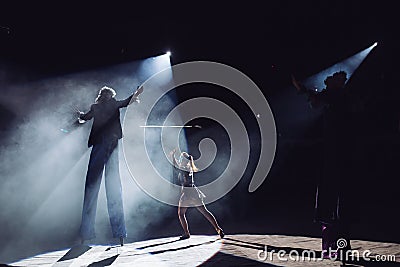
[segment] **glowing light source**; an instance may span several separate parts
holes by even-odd
[[[167,56],[171,56],[171,52],[169,51],[167,51],[166,54]]]
[[[315,91],[321,91],[325,88],[324,80],[330,75],[338,71],[345,71],[347,74],[347,81],[349,80],[353,73],[365,59],[375,46],[378,46],[376,41],[374,44],[367,48],[347,58],[316,74],[306,79],[303,83],[307,88],[314,88]]]

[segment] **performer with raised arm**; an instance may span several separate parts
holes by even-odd
[[[178,180],[182,186],[181,191],[178,207],[178,216],[183,229],[184,233],[180,238],[182,240],[190,238],[190,234],[188,224],[185,215],[188,207],[196,207],[205,217],[212,225],[221,238],[225,237],[222,228],[218,224],[214,216],[206,207],[203,200],[206,196],[195,186],[194,179],[194,173],[198,172],[198,168],[195,166],[194,162],[193,157],[186,152],[182,152],[179,157],[177,161],[175,157],[176,149],[174,149],[170,154]]]
[[[346,250],[351,249],[349,229],[354,216],[357,216],[357,210],[353,208],[350,202],[350,198],[352,193],[352,181],[354,178],[351,174],[351,157],[349,156],[351,152],[351,111],[355,101],[351,98],[354,98],[345,87],[347,79],[347,73],[343,71],[337,71],[324,80],[326,87],[321,91],[314,91],[307,88],[292,76],[292,82],[300,94],[301,93],[307,94],[309,103],[312,108],[323,108],[323,129],[324,133],[323,152],[323,163],[322,174],[319,178],[316,197],[315,212],[315,221],[321,223],[322,233],[322,244],[323,256],[327,258],[334,256],[335,252],[338,248],[336,242],[340,239],[345,239],[347,242],[347,246],[341,249]]]
[[[139,102],[138,96],[143,92],[143,87],[139,87],[135,93],[123,100],[115,100],[116,93],[114,89],[104,86],[99,92],[94,104],[91,105],[90,109],[87,113],[79,112],[79,119],[85,121],[89,120],[93,118],[93,122],[88,142],[88,147],[92,147],[87,172],[85,185],[83,209],[82,214],[82,220],[80,228],[80,234],[81,242],[95,238],[95,220],[98,196],[103,172],[105,169],[105,185],[108,210],[113,236],[114,238],[118,238],[122,247],[127,235],[125,225],[122,196],[122,190],[119,171],[118,144],[118,140],[122,138],[122,129],[120,121],[120,108],[126,107],[133,102]]]

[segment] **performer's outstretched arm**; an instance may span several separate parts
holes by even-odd
[[[291,75],[292,83],[295,87],[299,93],[307,93],[305,92],[309,91],[301,82],[297,81],[297,80],[294,76],[293,74]]]
[[[90,109],[87,113],[81,112],[79,112],[79,119],[87,121],[88,120],[89,120],[93,118],[93,107],[92,105]]]
[[[297,81],[293,74],[292,76],[291,74],[292,82],[292,83],[300,94],[307,94],[308,100],[309,103],[312,108],[318,108],[328,103],[327,95],[322,91],[323,92],[316,92],[305,87],[301,82]]]
[[[140,86],[133,94],[127,98],[123,100],[117,101],[120,108],[125,107],[126,107],[130,104],[132,99],[136,102],[138,103],[140,102],[138,97],[143,91],[143,86]]]
[[[193,157],[191,154],[189,158],[190,162],[190,165],[191,171],[196,172],[197,172],[200,170],[195,166]]]
[[[174,149],[170,152],[170,156],[174,167],[178,167],[178,164],[175,157],[176,148]]]

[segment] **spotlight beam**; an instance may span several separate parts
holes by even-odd
[[[348,82],[354,71],[360,66],[360,65],[365,59],[372,50],[372,49],[378,45],[377,41],[369,47],[347,58],[316,74],[304,80],[303,83],[307,88],[313,88],[317,91],[322,91],[324,88],[324,79],[328,76],[333,74],[333,73],[341,70],[346,72],[348,76]]]

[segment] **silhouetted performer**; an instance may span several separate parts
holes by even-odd
[[[308,90],[292,76],[292,82],[299,92],[307,94],[310,103],[312,107],[323,107],[323,129],[324,133],[323,160],[323,171],[318,184],[316,200],[315,220],[321,223],[322,231],[322,249],[326,251],[337,249],[336,243],[339,238],[345,238],[349,247],[344,249],[350,249],[350,240],[348,234],[348,230],[350,215],[350,207],[348,201],[350,179],[348,160],[350,143],[351,127],[349,121],[350,107],[351,103],[348,91],[345,87],[347,76],[345,71],[339,71],[328,77],[324,81],[326,88],[320,92]],[[330,256],[326,253],[324,253],[325,258]]]
[[[179,219],[183,229],[184,233],[180,238],[182,240],[190,238],[190,234],[188,225],[185,214],[189,206],[193,206],[197,208],[205,217],[212,225],[221,238],[225,237],[222,228],[218,224],[214,216],[206,207],[202,199],[206,196],[195,186],[194,179],[194,173],[198,171],[198,170],[194,163],[193,157],[186,152],[181,153],[178,162],[175,158],[176,149],[170,152],[174,166],[175,171],[182,186],[181,193],[178,206],[178,213]]]
[[[116,92],[111,88],[107,87],[103,87],[99,92],[94,104],[91,105],[90,110],[86,113],[80,112],[79,119],[86,121],[93,118],[93,122],[88,142],[88,147],[92,147],[86,178],[82,218],[80,233],[82,243],[86,240],[95,238],[95,220],[98,196],[104,168],[105,170],[105,185],[108,210],[113,236],[115,238],[119,238],[122,246],[127,235],[125,225],[122,197],[122,191],[119,170],[118,147],[118,140],[122,138],[122,129],[120,121],[120,108],[127,107],[130,103],[134,101],[138,102],[138,96],[143,90],[142,86],[135,93],[126,99],[119,101],[115,99]]]

